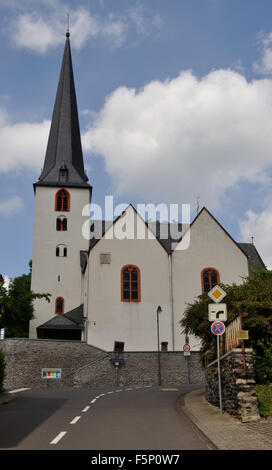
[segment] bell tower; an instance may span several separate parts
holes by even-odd
[[[70,45],[70,33],[67,32],[61,69],[43,168],[38,181],[34,184],[35,200],[34,232],[32,270],[32,291],[40,293],[51,293],[50,303],[37,299],[34,304],[35,318],[30,323],[29,334],[30,338],[84,339],[84,325],[83,318],[87,316],[86,297],[86,282],[85,275],[82,269],[82,257],[88,257],[89,241],[84,239],[82,232],[82,226],[85,220],[82,216],[82,210],[85,205],[90,204],[92,191],[84,167],[75,88]]]

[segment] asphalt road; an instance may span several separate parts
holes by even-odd
[[[154,450],[207,450],[211,448],[205,439],[195,428],[185,414],[176,409],[176,399],[194,388],[189,386],[182,386],[178,388],[156,387],[130,387],[106,389],[74,388],[53,388],[35,389],[17,393],[15,400],[7,404],[0,406],[0,450],[18,450]]]

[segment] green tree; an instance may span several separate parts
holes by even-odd
[[[34,318],[33,300],[37,298],[43,298],[48,301],[50,301],[50,294],[45,294],[35,293],[31,291],[31,263],[30,261],[29,266],[30,269],[28,274],[24,274],[13,279],[7,288],[4,287],[4,283],[0,281],[0,327],[5,329],[5,337],[27,337],[28,333],[29,321]]]
[[[272,275],[272,271],[261,268],[253,269],[248,277],[243,279],[240,285],[233,284],[229,285],[220,284],[227,294],[224,300],[227,304],[228,312],[228,323],[240,314],[242,314],[243,324],[243,329],[249,330],[249,339],[245,344],[254,349],[256,379],[260,382],[272,381]],[[180,322],[183,331],[187,334],[193,334],[201,339],[202,346],[201,351],[203,363],[208,356],[210,359],[215,357],[215,349],[216,339],[210,331],[211,324],[208,320],[208,305],[211,301],[207,294],[202,294],[192,303],[187,305],[183,318]]]

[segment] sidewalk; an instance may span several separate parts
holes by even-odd
[[[200,389],[189,393],[184,398],[184,403],[180,402],[181,409],[199,429],[215,446],[218,450],[272,450],[272,423],[265,420],[255,423],[242,423],[237,419],[226,413],[220,414],[220,410],[216,407],[207,402],[204,396],[204,390]]]

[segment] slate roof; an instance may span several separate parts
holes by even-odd
[[[182,227],[182,223],[171,223],[156,221],[152,222],[149,222],[149,227],[156,237],[161,243],[167,252],[169,253],[173,250],[173,246],[181,237]],[[112,224],[112,221],[104,220],[93,220],[90,225],[90,229],[92,238],[90,240],[90,249],[94,248],[93,247],[103,236],[107,230]]]
[[[156,221],[148,223],[152,231],[156,236],[157,240],[162,244],[166,251],[170,254],[179,240],[181,239],[182,229],[182,223],[171,223]],[[240,249],[247,256],[249,271],[254,267],[266,267],[257,250],[254,244],[250,243],[240,243],[235,241],[218,222],[214,219],[218,224]],[[98,220],[93,220],[90,226],[92,237],[90,240],[90,249],[92,249],[97,242],[101,239],[107,230],[112,225],[112,221]],[[113,222],[114,224],[118,218]]]
[[[64,314],[60,314],[54,315],[54,317],[38,327],[38,329],[51,329],[68,330],[66,329],[75,330],[83,330],[83,305],[80,306]]]
[[[250,243],[237,243],[240,247],[246,254],[248,258],[248,262],[249,270],[250,270],[255,267],[260,267],[264,268],[266,267],[257,250],[254,244]]]
[[[43,169],[38,182],[33,186],[61,186],[92,187],[87,183],[88,179],[84,169],[77,105],[69,37],[68,32],[65,45],[60,75],[53,113],[51,125]],[[60,169],[68,170],[68,179],[64,182],[59,179]]]

